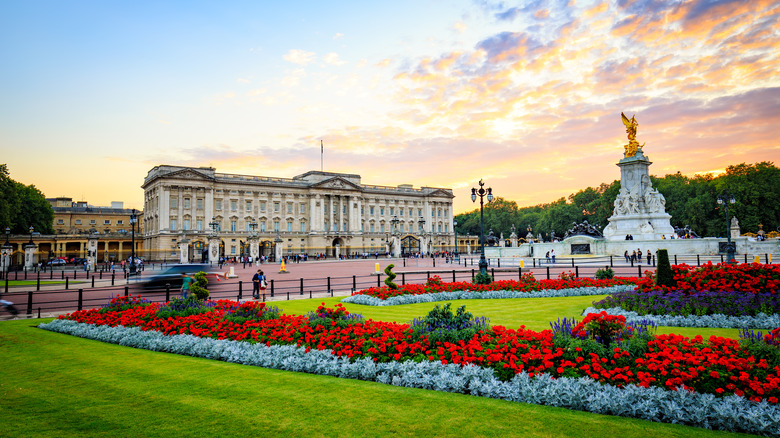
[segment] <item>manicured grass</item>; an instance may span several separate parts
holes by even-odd
[[[429,436],[546,437],[550,436],[693,437],[735,436],[739,435],[682,426],[656,423],[462,395],[398,387],[374,383],[266,369],[123,347],[45,331],[34,326],[42,320],[0,321],[0,355],[3,359],[3,377],[0,381],[0,409],[3,413],[2,436],[25,437],[52,436],[65,437],[120,436],[126,437],[187,436]]]
[[[550,322],[564,317],[582,319],[581,312],[595,301],[603,299],[606,295],[576,297],[478,300],[452,300],[452,310],[462,305],[475,316],[485,316],[489,318],[492,325],[502,325],[509,328],[517,328],[524,324],[529,329],[538,330],[550,329]],[[443,304],[447,302],[436,302],[383,307],[348,304],[343,304],[350,313],[360,313],[367,319],[408,323],[414,318],[426,315],[437,304]],[[662,334],[674,333],[690,337],[700,335],[706,339],[713,335],[738,339],[738,329],[671,327],[659,327],[657,333]],[[270,303],[281,308],[285,313],[303,315],[316,308],[322,301],[331,308],[344,297],[335,297],[326,299],[296,300]]]
[[[9,287],[20,286],[33,286],[37,284],[37,280],[9,280],[8,283]],[[45,280],[41,279],[40,283],[43,285],[66,284],[64,280]],[[4,287],[6,281],[0,281],[0,286]],[[76,283],[80,283],[79,281],[71,280],[70,283],[72,284]]]

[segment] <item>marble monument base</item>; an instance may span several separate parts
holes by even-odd
[[[666,213],[655,213],[651,214],[643,214],[616,216],[608,218],[609,223],[602,232],[606,240],[612,241],[625,240],[627,235],[633,236],[634,240],[653,240],[665,238],[670,240],[674,234],[674,229],[670,224],[670,215]]]

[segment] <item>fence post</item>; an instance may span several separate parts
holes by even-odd
[[[638,278],[641,278],[642,276],[641,265],[637,265],[638,271]]]
[[[697,266],[700,266],[700,256],[698,253],[696,256],[697,262]]]
[[[407,259],[403,258],[403,267],[406,267],[406,260]]]
[[[501,260],[499,257],[497,260],[497,267],[500,268],[501,266],[500,262]]]
[[[575,268],[575,278],[579,278],[579,268],[577,265]]]
[[[33,291],[29,291],[28,294],[28,300],[27,305],[26,314],[31,315],[32,313]]]
[[[274,297],[274,292],[275,294],[274,287],[274,280],[272,279],[270,283],[270,296],[273,297]]]
[[[536,266],[536,258],[532,258],[532,262],[534,269]]]
[[[111,285],[114,286],[115,282],[115,273],[116,272],[112,271],[111,281]]]
[[[573,267],[575,267],[574,259],[572,256],[571,261],[572,268]]]
[[[613,264],[613,257],[612,255],[608,256],[610,257],[610,267],[611,267],[615,266]]]
[[[36,291],[40,291],[40,276],[38,276],[36,283]]]
[[[674,264],[677,265],[678,263],[677,259],[677,255],[675,253],[674,258]]]
[[[473,269],[471,269],[471,273],[472,279],[473,280],[475,276],[475,270]]]
[[[78,292],[78,297],[77,310],[80,311],[82,310],[83,300],[83,289],[79,289]]]
[[[765,264],[769,264],[769,257],[768,253],[765,253]]]
[[[356,291],[356,277],[354,274],[352,279],[353,281],[353,291]]]
[[[170,300],[170,284],[168,283],[166,283],[166,302],[169,302]]]
[[[522,268],[520,267],[518,267],[518,274],[519,280],[522,280]]]
[[[64,268],[61,272],[61,277],[64,281],[65,277]]]
[[[456,272],[453,268],[452,273],[452,279],[453,283],[456,282]]]
[[[652,264],[653,262],[652,266],[656,267],[656,256],[657,255],[653,254],[652,259]]]
[[[426,271],[426,282],[429,277],[430,279],[431,274],[430,276],[430,271]]]
[[[91,281],[91,287],[94,288],[95,286],[95,277],[93,274]]]
[[[238,285],[238,299],[241,300],[243,296],[243,281],[241,280],[239,280]]]
[[[380,287],[380,280],[381,274],[377,274],[377,287]]]
[[[436,265],[436,258],[434,255],[433,260],[433,267],[437,266]]]
[[[402,285],[403,285],[407,284],[405,282],[405,273],[402,272],[401,275],[402,278],[401,282],[402,280]]]
[[[332,288],[331,287],[331,278],[329,275],[327,278],[327,289],[329,292]]]
[[[749,254],[745,253],[744,258],[744,263],[748,263],[748,255]]]
[[[723,254],[720,254],[720,263],[723,263],[724,261]]]
[[[546,277],[549,281],[550,277],[550,269],[548,265],[546,268]]]
[[[494,268],[491,268],[491,275],[493,278],[494,279],[495,279],[495,275]]]
[[[69,286],[69,279],[67,276],[65,279],[65,289],[68,290]]]
[[[126,286],[124,288],[124,293],[125,297],[128,297],[129,295],[129,288],[130,287]]]
[[[300,295],[303,295],[304,291],[304,282],[303,278],[300,278]]]
[[[289,302],[290,298],[290,291],[287,291],[287,299]]]

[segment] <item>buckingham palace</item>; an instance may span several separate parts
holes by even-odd
[[[228,258],[246,255],[276,257],[301,254],[311,255],[322,254],[333,257],[380,253],[398,256],[420,253],[425,254],[452,250],[454,246],[453,212],[452,203],[454,196],[451,189],[430,187],[415,188],[411,185],[383,186],[361,184],[361,175],[314,171],[288,178],[217,173],[215,168],[160,165],[151,169],[144,181],[144,249],[151,259],[177,259],[196,261],[214,261],[220,256]]]

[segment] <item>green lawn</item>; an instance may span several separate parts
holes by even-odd
[[[9,280],[8,283],[9,287],[20,286],[33,286],[37,285],[37,280]],[[40,283],[43,285],[66,284],[66,280],[47,280],[41,279]],[[81,283],[85,281],[70,280],[69,282],[70,284]],[[2,280],[4,281],[0,281],[0,287],[4,287],[6,281]]]
[[[129,348],[48,332],[34,327],[43,320],[0,321],[0,353],[3,375],[0,381],[0,410],[3,420],[0,436],[27,437],[50,436],[67,437],[118,436],[126,437],[187,436],[422,436],[547,437],[551,436],[692,437],[735,436],[739,435],[675,425],[663,424],[448,393],[396,387],[374,383],[266,369]],[[507,304],[483,303],[502,311],[494,318],[510,321],[513,313]],[[418,312],[399,308],[387,308],[380,311],[405,317]],[[288,308],[311,310],[319,303],[290,302]],[[523,300],[526,304],[516,305],[517,309],[531,308],[530,300]]]
[[[582,319],[581,312],[595,301],[603,299],[606,295],[593,296],[554,298],[532,298],[481,300],[451,300],[453,310],[462,305],[475,316],[485,316],[489,318],[492,325],[502,325],[509,328],[517,328],[523,325],[532,330],[550,329],[550,322],[564,317]],[[437,304],[445,304],[445,302],[382,307],[348,304],[343,304],[350,313],[360,313],[367,319],[407,323],[416,317],[423,316]],[[659,327],[657,333],[673,333],[691,337],[701,335],[706,339],[713,335],[738,339],[738,329],[713,329],[678,327]],[[335,297],[326,299],[308,300],[295,300],[269,303],[279,307],[287,314],[305,314],[324,301],[331,308],[344,297]]]

